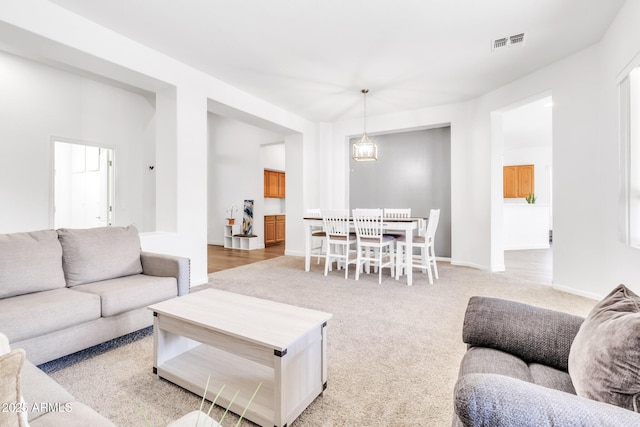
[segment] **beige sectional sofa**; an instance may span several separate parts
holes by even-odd
[[[27,359],[37,365],[149,326],[153,323],[152,314],[146,307],[151,304],[188,293],[190,284],[189,260],[185,258],[141,252],[138,232],[134,226],[85,229],[62,229],[0,235],[0,329],[8,338],[12,348],[22,348],[26,351]]]
[[[141,252],[138,232],[134,226],[85,229],[65,229],[6,234],[0,234],[0,333],[4,333],[11,348],[27,355],[22,370],[23,394],[29,408],[35,403],[50,404],[50,411],[29,411],[29,422],[33,425],[112,425],[88,406],[75,401],[72,396],[35,366],[152,325],[154,316],[146,307],[151,304],[189,293],[190,284],[190,264],[187,258]],[[64,404],[72,405],[72,411],[64,411]]]

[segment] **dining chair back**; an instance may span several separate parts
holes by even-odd
[[[411,208],[403,208],[399,209],[393,208],[384,208],[383,212],[383,216],[385,219],[406,218],[410,218],[411,216]]]
[[[435,251],[435,237],[439,221],[440,209],[431,209],[429,215],[425,229],[421,233],[419,230],[419,235],[413,238],[413,248],[420,248],[420,254],[418,259],[406,251],[406,238],[403,236],[397,238],[397,254],[396,279],[398,279],[403,270],[402,266],[406,266],[403,268],[419,268],[428,273],[429,283],[433,285],[433,277],[439,280]]]
[[[361,269],[366,264],[369,269],[372,264],[378,270],[379,280],[379,285],[381,282],[382,268],[389,267],[391,271],[391,276],[394,276],[394,266],[395,262],[394,249],[395,237],[383,233],[383,209],[353,209],[353,220],[357,238],[356,280],[358,280]],[[387,258],[386,262],[383,260]]]
[[[347,210],[322,210],[322,217],[326,236],[327,248],[325,258],[325,264],[324,275],[327,276],[330,267],[335,259],[337,262],[338,269],[343,264],[345,271],[345,278],[348,278],[348,268],[349,264],[355,264],[357,260],[351,258],[352,251],[350,246],[357,243],[356,236],[350,232],[349,215]]]

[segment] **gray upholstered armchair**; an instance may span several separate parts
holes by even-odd
[[[640,414],[631,410],[576,395],[576,390],[568,371],[570,350],[585,318],[510,301],[483,297],[472,297],[469,302],[463,326],[463,340],[469,347],[461,363],[458,380],[454,392],[454,426],[623,426],[640,425]]]

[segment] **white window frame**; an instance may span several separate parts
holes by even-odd
[[[620,122],[620,160],[621,180],[620,191],[623,216],[622,220],[623,240],[627,245],[640,249],[640,54],[629,63],[619,78]]]

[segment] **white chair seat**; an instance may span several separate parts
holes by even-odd
[[[425,242],[425,237],[423,236],[414,236],[412,240],[413,244],[424,244]],[[405,242],[406,244],[406,237],[404,234],[401,236],[396,238],[398,242]]]

